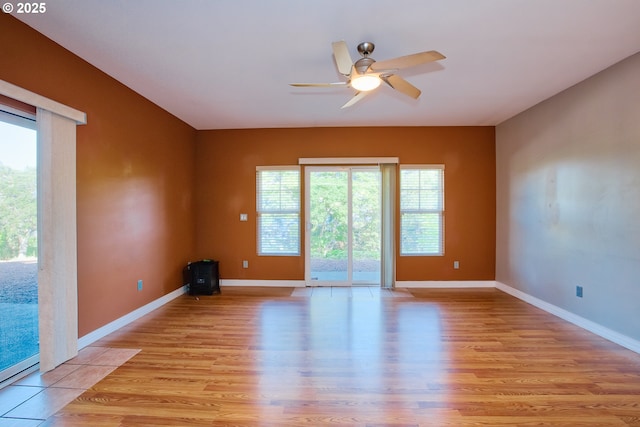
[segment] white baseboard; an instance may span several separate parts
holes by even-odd
[[[634,339],[605,327],[568,311],[539,299],[507,285],[496,281],[496,288],[541,309],[574,324],[599,336],[640,354],[640,342]]]
[[[102,327],[97,329],[78,339],[78,349],[81,349],[92,344],[93,343],[109,334],[151,312],[185,293],[187,289],[185,285],[170,293],[139,308],[113,321]]]
[[[305,287],[306,285],[305,280],[251,280],[229,279],[223,279],[219,281],[221,286],[242,286],[246,287],[250,286],[255,287]]]
[[[397,281],[395,286],[398,288],[495,288],[495,281],[491,280],[487,281]],[[303,280],[251,280],[229,279],[223,279],[219,282],[221,286],[242,286],[265,287],[305,287],[307,283]]]
[[[456,288],[492,288],[496,287],[496,282],[492,280],[486,281],[396,281],[395,288],[439,288],[443,289]]]

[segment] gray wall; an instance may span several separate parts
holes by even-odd
[[[496,280],[635,340],[640,340],[640,52],[501,124],[496,128],[497,202]],[[576,298],[576,285],[584,286],[584,298]]]

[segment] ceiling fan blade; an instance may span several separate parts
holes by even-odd
[[[392,74],[385,76],[381,76],[382,80],[384,80],[389,86],[398,91],[406,95],[416,99],[421,95],[421,91],[403,78],[397,75]]]
[[[365,97],[369,92],[356,92],[356,94],[346,103],[340,108],[342,109],[347,108],[352,106],[359,101]]]
[[[345,82],[337,82],[333,83],[292,83],[288,84],[291,86],[298,87],[347,87],[349,83]]]
[[[338,70],[340,73],[346,76],[350,75],[353,63],[353,62],[349,53],[347,44],[343,41],[338,41],[332,43],[333,54],[335,59]]]
[[[386,60],[374,62],[371,66],[372,71],[377,71],[397,69],[401,69],[416,66],[421,64],[440,60],[446,57],[437,51],[426,51],[418,53]]]

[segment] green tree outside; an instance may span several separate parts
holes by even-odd
[[[348,216],[347,193],[348,189],[347,172],[343,171],[315,172],[310,196],[313,201],[310,214],[311,228],[311,259],[347,259]],[[380,249],[380,224],[379,203],[380,191],[379,174],[373,173],[361,173],[357,171],[353,173],[352,190],[353,205],[352,218],[354,259],[379,259]]]
[[[0,164],[0,259],[22,258],[37,255],[37,172],[35,168],[28,168],[22,171],[13,169]]]

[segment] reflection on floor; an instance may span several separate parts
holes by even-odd
[[[414,296],[406,289],[400,288],[389,289],[371,286],[359,286],[345,287],[335,286],[333,287],[301,287],[295,288],[291,294],[292,297],[322,297],[333,298],[337,297],[360,298],[371,299],[397,297],[410,298]]]
[[[11,385],[0,390],[0,427],[32,427],[39,426],[47,419],[139,352],[138,350],[89,346],[79,351],[78,356],[47,373],[36,372]]]
[[[139,350],[90,346],[81,350],[77,357],[63,364],[52,371],[43,374],[36,372],[13,384],[0,390],[0,427],[33,427],[46,425],[45,421],[136,354]],[[331,298],[349,298],[359,300],[402,297],[403,298],[414,298],[406,288],[385,289],[373,286],[354,286],[352,287],[315,287],[283,288],[248,289],[243,287],[225,289],[226,294],[238,293],[245,296],[253,292],[260,294],[267,292],[272,293],[280,291],[286,296],[318,299]]]

